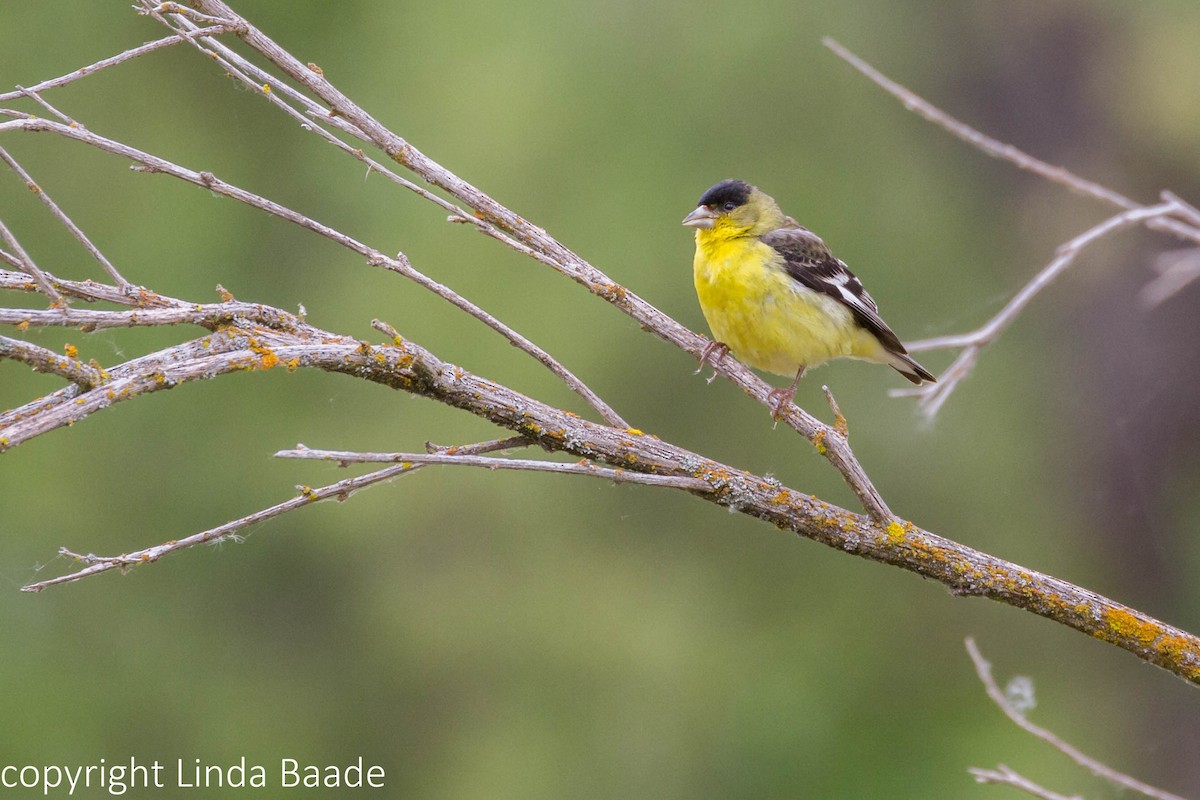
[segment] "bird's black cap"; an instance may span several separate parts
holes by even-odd
[[[719,182],[706,191],[699,200],[699,206],[720,206],[727,202],[732,202],[739,206],[746,204],[749,200],[753,187],[745,182],[737,179],[730,179]]]

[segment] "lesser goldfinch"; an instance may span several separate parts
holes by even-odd
[[[746,365],[780,375],[796,375],[790,387],[772,391],[776,416],[790,402],[806,369],[843,356],[889,365],[915,384],[937,379],[908,354],[903,344],[879,315],[876,303],[842,261],[836,258],[820,238],[783,213],[773,198],[741,180],[724,180],[702,194],[697,208],[683,219],[683,225],[695,227],[694,281],[700,305],[715,339],[702,354],[701,366],[716,352],[718,359],[730,350]]]

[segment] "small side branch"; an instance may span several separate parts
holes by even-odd
[[[681,489],[698,492],[710,492],[713,488],[707,481],[686,476],[647,474],[597,466],[590,463],[567,463],[520,459],[496,458],[475,455],[438,453],[379,453],[312,449],[302,446],[291,450],[280,450],[273,455],[278,458],[336,461],[340,464],[365,463],[436,464],[480,467],[492,470],[515,470],[591,476],[610,480],[616,483],[629,483]]]
[[[80,555],[64,547],[59,549],[59,554],[88,564],[84,568],[68,574],[24,585],[21,590],[25,592],[39,592],[51,586],[72,582],[97,574],[116,569],[126,571],[136,566],[155,562],[160,558],[198,545],[236,538],[239,531],[294,510],[323,500],[334,499],[343,502],[360,490],[388,481],[419,469],[420,465],[410,463],[390,467],[344,480],[316,489],[300,485],[296,497],[249,515],[187,537],[117,556]],[[522,436],[457,447],[457,452],[478,454],[522,446],[528,443]]]
[[[54,287],[45,274],[34,262],[8,227],[0,219],[0,238],[11,251],[11,255],[15,266],[34,280],[42,293],[51,300],[52,306],[59,308],[66,306],[64,298]]]
[[[188,33],[172,35],[139,46],[83,67],[59,77],[43,81],[31,87],[0,93],[0,102],[16,99],[31,93],[39,93],[48,89],[60,87],[105,69],[159,49],[177,44],[195,36],[208,36],[223,33],[227,29],[222,25],[214,25]]]
[[[1131,790],[1156,800],[1185,800],[1179,796],[1141,782],[1115,770],[1083,753],[1048,730],[1030,722],[1023,713],[1012,705],[993,677],[990,663],[984,659],[973,639],[967,638],[965,645],[979,678],[989,697],[1014,724],[1050,745],[1095,775],[1125,789]]]
[[[995,770],[972,768],[968,770],[979,784],[1000,784],[1010,786],[1042,800],[1084,800],[1080,795],[1065,795],[1054,792],[1037,784],[1003,764],[999,764]]]
[[[60,375],[85,390],[91,389],[105,382],[105,376],[100,369],[83,363],[71,356],[62,356],[48,349],[20,340],[0,336],[0,360],[7,358],[25,363],[35,371]]]
[[[1167,217],[1180,212],[1182,207],[1176,199],[1169,199],[1156,206],[1138,207],[1120,213],[1089,229],[1060,247],[1056,257],[1019,291],[992,319],[976,330],[968,333],[916,341],[906,345],[911,352],[963,348],[951,366],[945,370],[937,383],[891,391],[892,396],[917,396],[922,408],[928,417],[935,416],[958,384],[972,371],[981,351],[999,337],[1033,299],[1071,265],[1083,249],[1105,236],[1133,225]]]
[[[97,260],[108,275],[124,290],[128,290],[130,285],[111,263],[86,235],[62,210],[45,191],[43,187],[36,183],[28,173],[4,148],[0,146],[0,158],[16,173],[47,207],[51,212],[71,233],[81,244],[90,255]]]

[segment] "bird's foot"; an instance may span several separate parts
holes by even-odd
[[[714,373],[706,380],[710,385],[716,378],[718,373],[716,372],[715,367],[724,357],[730,350],[729,346],[722,342],[714,341],[710,341],[703,349],[700,356],[700,365],[694,374],[700,374],[703,370],[705,366],[710,364],[714,366]]]
[[[806,365],[800,365],[792,382],[787,388],[777,388],[768,393],[768,399],[772,405],[772,417],[776,423],[783,417],[785,408],[791,404],[795,395],[799,382],[805,373]]]
[[[772,418],[777,422],[782,418],[787,407],[791,405],[796,392],[796,386],[794,385],[785,388],[778,388],[773,390],[768,393],[768,399],[771,404],[772,410]]]

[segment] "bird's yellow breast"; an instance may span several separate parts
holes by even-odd
[[[719,229],[697,231],[694,280],[699,302],[715,339],[728,345],[735,355],[749,366],[782,375],[793,375],[800,366],[812,367],[837,357],[873,358],[879,348],[873,336],[857,325],[849,309],[833,298],[808,289],[786,273],[781,255],[754,236],[738,236]]]

